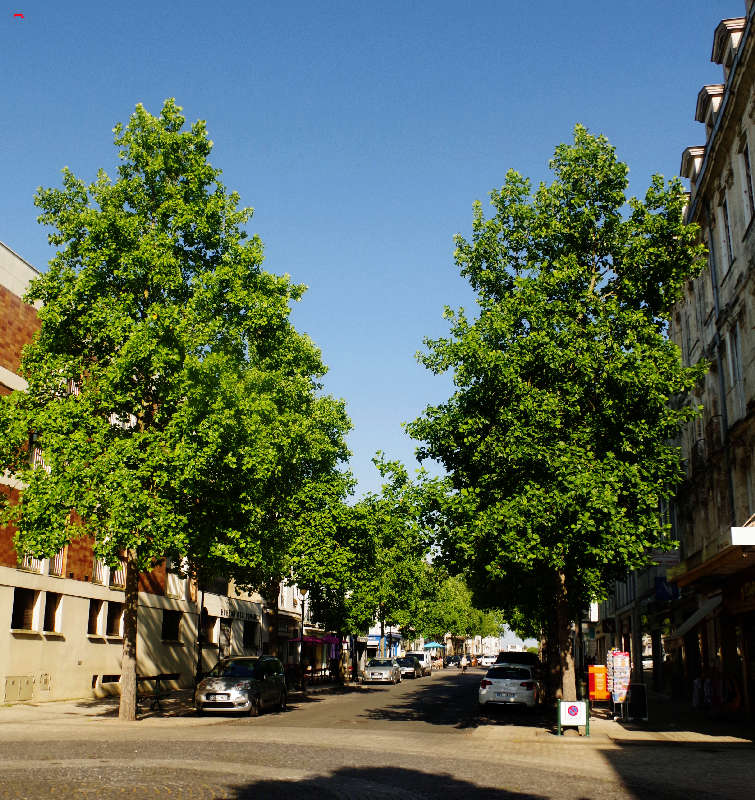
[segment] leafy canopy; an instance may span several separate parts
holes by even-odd
[[[562,574],[573,609],[604,593],[608,584],[628,569],[645,563],[647,548],[670,545],[659,511],[682,477],[679,450],[673,440],[696,409],[675,406],[671,399],[693,387],[706,365],[682,366],[678,349],[665,335],[670,311],[684,284],[700,268],[702,249],[696,243],[696,228],[681,221],[685,197],[679,182],[654,177],[644,200],[626,199],[627,169],[605,138],[577,125],[572,143],[559,145],[550,164],[555,179],[531,192],[530,181],[510,170],[501,189],[491,193],[492,216],[485,219],[480,203],[475,205],[471,241],[457,235],[455,261],[478,295],[476,317],[446,308],[450,337],[426,341],[427,351],[418,358],[434,374],[452,370],[456,389],[446,402],[429,407],[407,429],[420,443],[418,457],[436,459],[447,469],[452,490],[447,499],[448,524],[441,543],[445,560],[457,571],[464,571],[486,605],[525,610],[528,617],[547,615]]]
[[[201,120],[186,130],[180,108],[170,99],[154,117],[139,104],[127,125],[114,128],[120,161],[115,180],[101,170],[89,185],[65,169],[62,188],[39,189],[35,202],[58,250],[47,272],[32,284],[26,300],[39,303],[40,333],[24,351],[21,370],[30,387],[1,400],[0,411],[0,468],[7,469],[24,485],[19,505],[5,505],[2,518],[16,522],[18,549],[38,555],[53,553],[75,536],[92,535],[98,555],[112,563],[126,548],[134,552],[142,569],[168,554],[261,571],[287,547],[278,519],[281,508],[308,483],[332,472],[347,455],[343,437],[349,425],[342,403],[321,394],[320,378],[326,371],[316,346],[289,323],[290,304],[301,297],[305,288],[262,269],[263,243],[244,232],[253,210],[239,207],[238,194],[227,191],[208,159],[212,145]],[[26,444],[31,430],[48,469],[29,465]]]

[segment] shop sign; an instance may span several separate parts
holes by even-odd
[[[245,620],[259,620],[259,615],[252,612],[243,611],[235,609],[220,608],[217,615],[222,618],[227,618]]]

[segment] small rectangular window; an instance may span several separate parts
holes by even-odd
[[[202,609],[202,612],[200,616],[200,634],[202,642],[210,644],[215,643],[215,630],[217,619],[217,617],[207,614],[206,609]]]
[[[100,635],[101,631],[100,620],[103,601],[96,599],[90,599],[89,605],[88,626],[87,631],[89,635]]]
[[[46,592],[43,630],[47,632],[60,632],[60,619],[59,615],[61,603],[61,595],[53,592]]]
[[[745,144],[742,154],[744,169],[744,189],[750,221],[755,215],[755,202],[753,186],[752,175],[748,146]]]
[[[727,198],[724,196],[721,208],[721,210],[723,221],[723,229],[722,233],[724,240],[725,249],[728,261],[726,262],[730,266],[734,259],[732,245],[730,221]]]
[[[256,650],[257,648],[258,634],[257,636],[258,625],[257,620],[244,620],[243,637],[243,646],[245,650]]]
[[[112,602],[108,602],[107,617],[106,636],[117,637],[122,636],[122,627],[124,608],[123,603]]]
[[[163,610],[162,631],[162,639],[165,641],[180,641],[180,625],[182,616],[182,612],[173,610]]]
[[[14,590],[14,600],[11,621],[11,628],[18,630],[34,630],[34,617],[39,595],[39,592],[29,589],[17,587]]]

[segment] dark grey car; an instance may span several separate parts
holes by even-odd
[[[279,660],[269,655],[259,657],[232,657],[221,659],[198,685],[195,694],[195,707],[199,713],[213,711],[221,712],[226,711],[244,712],[256,717],[264,708],[286,709],[287,691],[283,667]]]

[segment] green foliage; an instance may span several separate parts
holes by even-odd
[[[626,200],[627,170],[606,140],[576,126],[573,143],[558,146],[551,164],[555,179],[531,192],[529,181],[511,171],[501,189],[490,194],[494,215],[486,220],[480,204],[475,204],[471,242],[457,235],[455,261],[477,293],[477,317],[445,309],[452,331],[448,339],[428,340],[420,361],[434,373],[453,371],[456,390],[446,402],[428,408],[407,430],[420,443],[418,457],[436,459],[448,470],[450,488],[445,507],[448,523],[441,541],[443,557],[454,571],[464,571],[482,604],[521,612],[536,627],[551,614],[561,574],[572,611],[605,593],[608,584],[631,568],[644,565],[647,547],[668,547],[668,531],[659,514],[660,502],[669,499],[683,476],[675,437],[697,409],[675,406],[672,398],[686,393],[704,373],[706,365],[682,366],[678,349],[665,335],[672,304],[701,265],[702,248],[696,244],[696,228],[682,224],[684,194],[679,182],[654,178],[644,201]]]
[[[474,606],[471,591],[459,576],[450,576],[441,582],[434,597],[429,603],[419,631],[425,638],[442,642],[447,632],[456,637],[466,638],[477,635],[484,636],[499,636],[503,627],[503,623],[498,612],[482,612]]]
[[[157,117],[138,105],[128,124],[114,128],[120,163],[115,180],[101,171],[89,186],[65,169],[62,189],[39,189],[35,201],[58,249],[47,272],[32,284],[26,300],[40,303],[40,334],[24,351],[21,370],[29,384],[28,392],[14,394],[0,403],[0,465],[25,484],[20,505],[3,507],[3,519],[18,525],[17,548],[39,556],[50,555],[75,536],[92,535],[97,555],[112,563],[123,550],[135,551],[141,569],[172,553],[218,570],[267,576],[287,554],[289,532],[279,524],[280,514],[333,472],[348,453],[343,440],[349,425],[342,403],[321,394],[320,378],[326,372],[318,349],[289,322],[290,304],[301,297],[305,288],[262,269],[263,243],[243,230],[253,211],[239,207],[237,194],[227,191],[207,159],[212,146],[202,121],[187,130],[179,107],[169,99]],[[29,465],[26,441],[32,430],[49,471]]]

